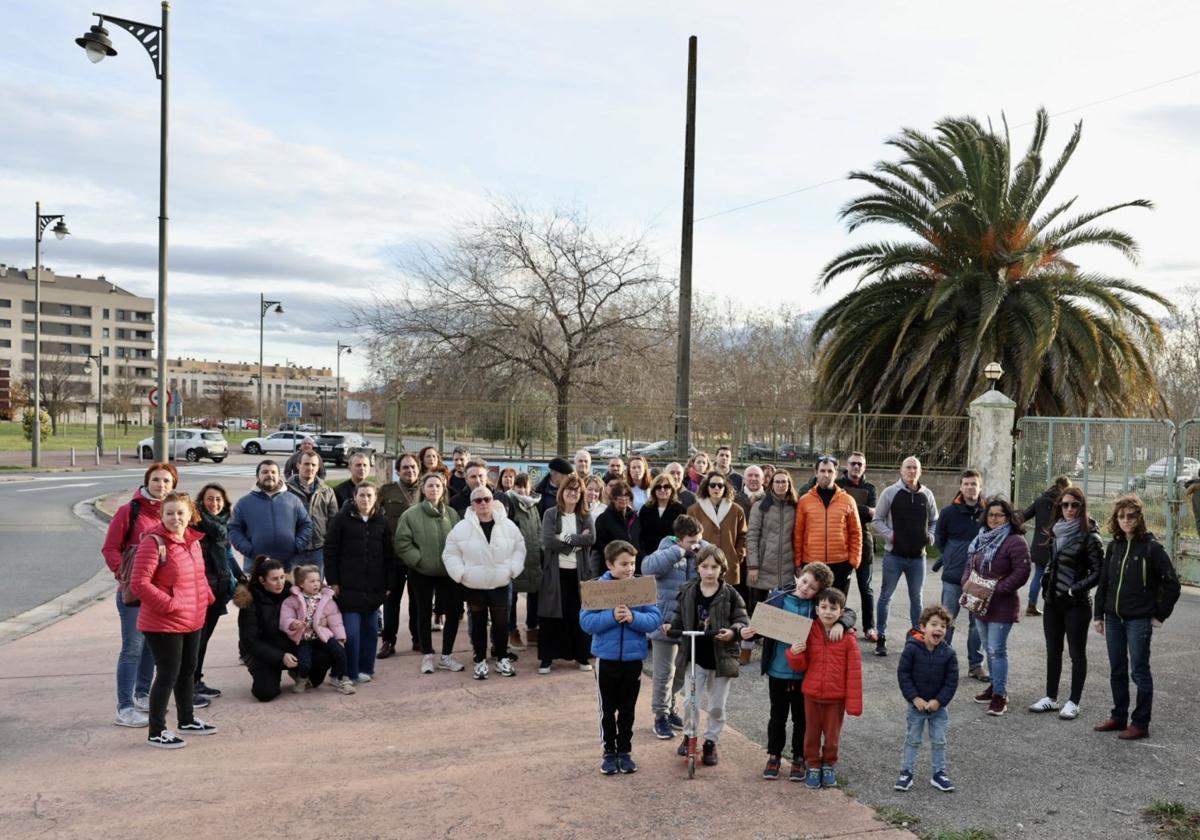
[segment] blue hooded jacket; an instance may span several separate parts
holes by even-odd
[[[271,496],[256,488],[235,503],[228,527],[230,544],[243,556],[245,571],[249,572],[256,555],[266,555],[283,563],[285,570],[290,570],[296,554],[305,550],[312,532],[312,522],[304,504],[297,495],[285,489]]]
[[[979,517],[982,507],[982,498],[973,506],[966,505],[959,493],[952,503],[941,510],[935,528],[935,545],[942,551],[942,556],[933,567],[934,571],[941,567],[943,580],[957,585],[961,583],[967,559],[967,550],[972,540],[979,532],[982,526]]]
[[[676,537],[668,536],[661,540],[655,552],[643,558],[641,570],[644,576],[652,576],[656,578],[658,608],[661,615],[669,615],[676,605],[680,588],[687,582],[698,577],[694,557],[683,557]],[[669,639],[663,635],[660,628],[650,635],[651,640],[669,641],[677,644],[680,639]],[[701,540],[696,549],[696,553],[708,543]]]
[[[920,633],[911,633],[902,652],[897,672],[900,689],[906,701],[910,704],[917,696],[927,700],[936,699],[941,707],[947,707],[958,687],[958,662],[953,648],[943,639],[931,652]]]
[[[661,612],[657,606],[648,604],[630,607],[634,619],[628,624],[617,622],[612,609],[580,611],[580,627],[592,636],[591,653],[599,659],[613,661],[640,661],[645,660],[649,647],[646,635],[661,627],[663,621]],[[612,573],[607,571],[597,580],[604,581],[613,581]]]

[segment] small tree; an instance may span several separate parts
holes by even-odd
[[[87,382],[78,378],[84,376],[83,361],[77,356],[61,354],[44,354],[41,363],[41,407],[49,414],[54,436],[58,434],[58,425],[62,414],[69,412],[88,399],[89,389]],[[31,399],[34,392],[33,376],[25,377],[23,384]]]
[[[118,369],[117,377],[107,388],[107,393],[105,399],[105,407],[120,422],[124,425],[126,434],[128,433],[130,415],[136,412],[136,404],[142,392],[144,385],[131,375],[129,366],[123,366]]]
[[[32,442],[33,433],[34,411],[33,407],[29,406],[22,411],[22,426],[25,439]],[[52,430],[51,419],[49,414],[45,410],[41,410],[39,413],[41,426],[41,439],[44,440],[50,436]]]

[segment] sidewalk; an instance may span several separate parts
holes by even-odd
[[[687,838],[912,837],[877,820],[872,810],[838,791],[813,792],[789,781],[765,782],[758,778],[763,750],[731,727],[724,730],[719,768],[701,768],[690,783],[672,742],[656,741],[649,731],[649,679],[644,679],[635,738],[636,775],[604,778],[600,774],[594,677],[564,665],[545,677],[536,674],[528,652],[519,660],[517,678],[473,681],[467,672],[418,675],[418,654],[406,653],[378,664],[376,680],[346,698],[325,686],[302,696],[286,693],[267,705],[249,696],[249,677],[236,659],[236,615],[223,617],[211,645],[205,680],[226,692],[199,716],[221,728],[214,738],[195,738],[181,751],[156,751],[145,746],[145,731],[113,727],[113,665],[119,645],[115,607],[108,600],[0,648],[0,741],[4,746],[0,817],[4,838],[154,837],[476,837],[569,838],[654,836]]]

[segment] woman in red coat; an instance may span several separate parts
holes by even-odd
[[[130,582],[131,589],[141,602],[137,626],[154,655],[156,671],[149,698],[149,746],[174,749],[186,746],[185,741],[165,726],[166,708],[170,694],[174,691],[179,732],[198,735],[216,734],[216,727],[195,718],[193,711],[193,679],[201,631],[208,607],[214,600],[206,575],[201,545],[202,533],[188,526],[200,520],[189,494],[172,491],[162,502],[160,523],[145,533],[136,551]]]

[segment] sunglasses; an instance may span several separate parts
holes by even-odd
[[[1140,513],[1135,511],[1124,511],[1117,513],[1116,518],[1119,520],[1129,520],[1136,521],[1141,517]]]
[[[492,497],[479,497],[471,500],[471,504],[487,504],[493,501]]]
[[[828,463],[832,464],[835,466],[837,466],[839,462],[837,458],[833,456],[829,455],[822,455],[817,458],[816,462],[817,464]]]
[[[1065,501],[1060,504],[1063,509],[1078,509],[1082,507],[1081,503],[1077,501]]]
[[[725,488],[725,484],[721,483],[710,483],[708,486],[710,490],[713,489],[719,489],[723,490]]]
[[[671,492],[672,487],[665,484],[660,484],[654,488],[656,493],[657,492],[663,491],[667,492]]]
[[[847,466],[856,467],[864,467],[866,462],[857,461],[849,461]]]

